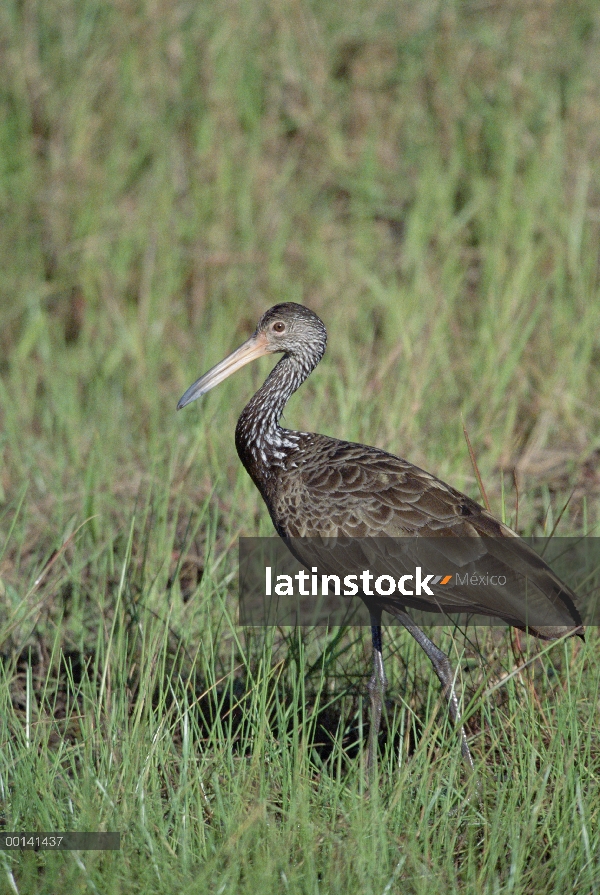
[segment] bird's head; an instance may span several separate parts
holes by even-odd
[[[178,403],[177,410],[182,408],[197,398],[206,393],[249,362],[265,355],[279,353],[295,358],[305,370],[306,375],[316,366],[325,351],[327,336],[324,324],[314,312],[302,305],[289,302],[273,306],[261,317],[254,333],[245,343],[202,376],[188,388]]]

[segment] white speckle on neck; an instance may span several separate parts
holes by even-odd
[[[300,440],[307,437],[307,433],[297,432],[279,427],[279,423],[284,407],[292,393],[299,387],[320,359],[324,345],[309,359],[289,355],[285,355],[274,368],[265,382],[245,407],[238,421],[236,429],[236,444],[241,458],[255,480],[270,476],[274,467],[283,467],[287,458],[291,452],[298,448]],[[245,458],[252,458],[252,462],[248,464]]]

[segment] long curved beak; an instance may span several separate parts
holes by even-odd
[[[265,335],[261,333],[260,335],[254,335],[241,346],[212,368],[192,384],[180,399],[177,406],[178,410],[205,394],[239,369],[254,360],[272,352]]]

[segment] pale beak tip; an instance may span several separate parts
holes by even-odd
[[[185,394],[177,403],[177,409],[178,411],[182,409],[194,400],[194,398],[187,398]]]
[[[193,401],[193,400],[200,395],[194,395],[190,393],[192,389],[190,387],[183,395],[179,400],[177,404],[177,410],[179,411]]]

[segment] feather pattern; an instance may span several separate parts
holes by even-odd
[[[236,446],[241,460],[263,496],[278,534],[287,539],[459,538],[464,563],[477,560],[477,568],[482,574],[495,575],[517,572],[525,577],[520,587],[470,587],[431,599],[379,599],[377,608],[393,612],[406,606],[434,612],[471,612],[495,616],[544,638],[556,638],[580,629],[581,621],[576,605],[576,595],[518,535],[472,499],[404,459],[374,447],[343,441],[318,434],[292,431],[278,425],[285,404],[318,363],[325,348],[325,331],[316,315],[298,305],[279,305],[267,312],[258,326],[268,329],[270,321],[289,314],[305,322],[301,351],[288,351],[244,409],[236,426]],[[376,567],[383,573],[397,576],[405,571],[392,554],[379,551]],[[300,558],[308,566],[315,564],[315,543],[307,544]],[[437,553],[457,562],[457,545],[444,547],[441,540]],[[333,564],[341,571],[331,554],[321,554],[321,562]],[[545,619],[546,625],[536,624],[534,619]]]
[[[449,561],[467,570],[475,560],[478,568],[496,575],[509,571],[517,574],[517,583],[508,587],[474,588],[466,584],[442,594],[384,597],[361,594],[371,613],[374,672],[369,683],[372,717],[367,764],[373,770],[386,680],[382,658],[381,614],[384,609],[396,616],[426,652],[441,683],[452,720],[460,730],[462,756],[472,769],[473,763],[454,688],[454,676],[448,658],[424,634],[405,611],[406,606],[438,612],[466,611],[495,616],[546,639],[583,632],[574,594],[520,537],[476,502],[410,462],[376,448],[319,435],[285,429],[279,423],[285,404],[318,364],[325,350],[327,337],[323,323],[311,310],[291,302],[274,306],[262,316],[253,337],[192,384],[179,401],[178,409],[199,397],[249,361],[267,354],[280,353],[284,355],[242,412],[236,428],[236,447],[241,460],[263,497],[275,527],[297,558],[309,568],[317,562],[323,572],[340,574],[356,564],[398,577],[414,562],[414,538],[428,549],[433,569]]]

